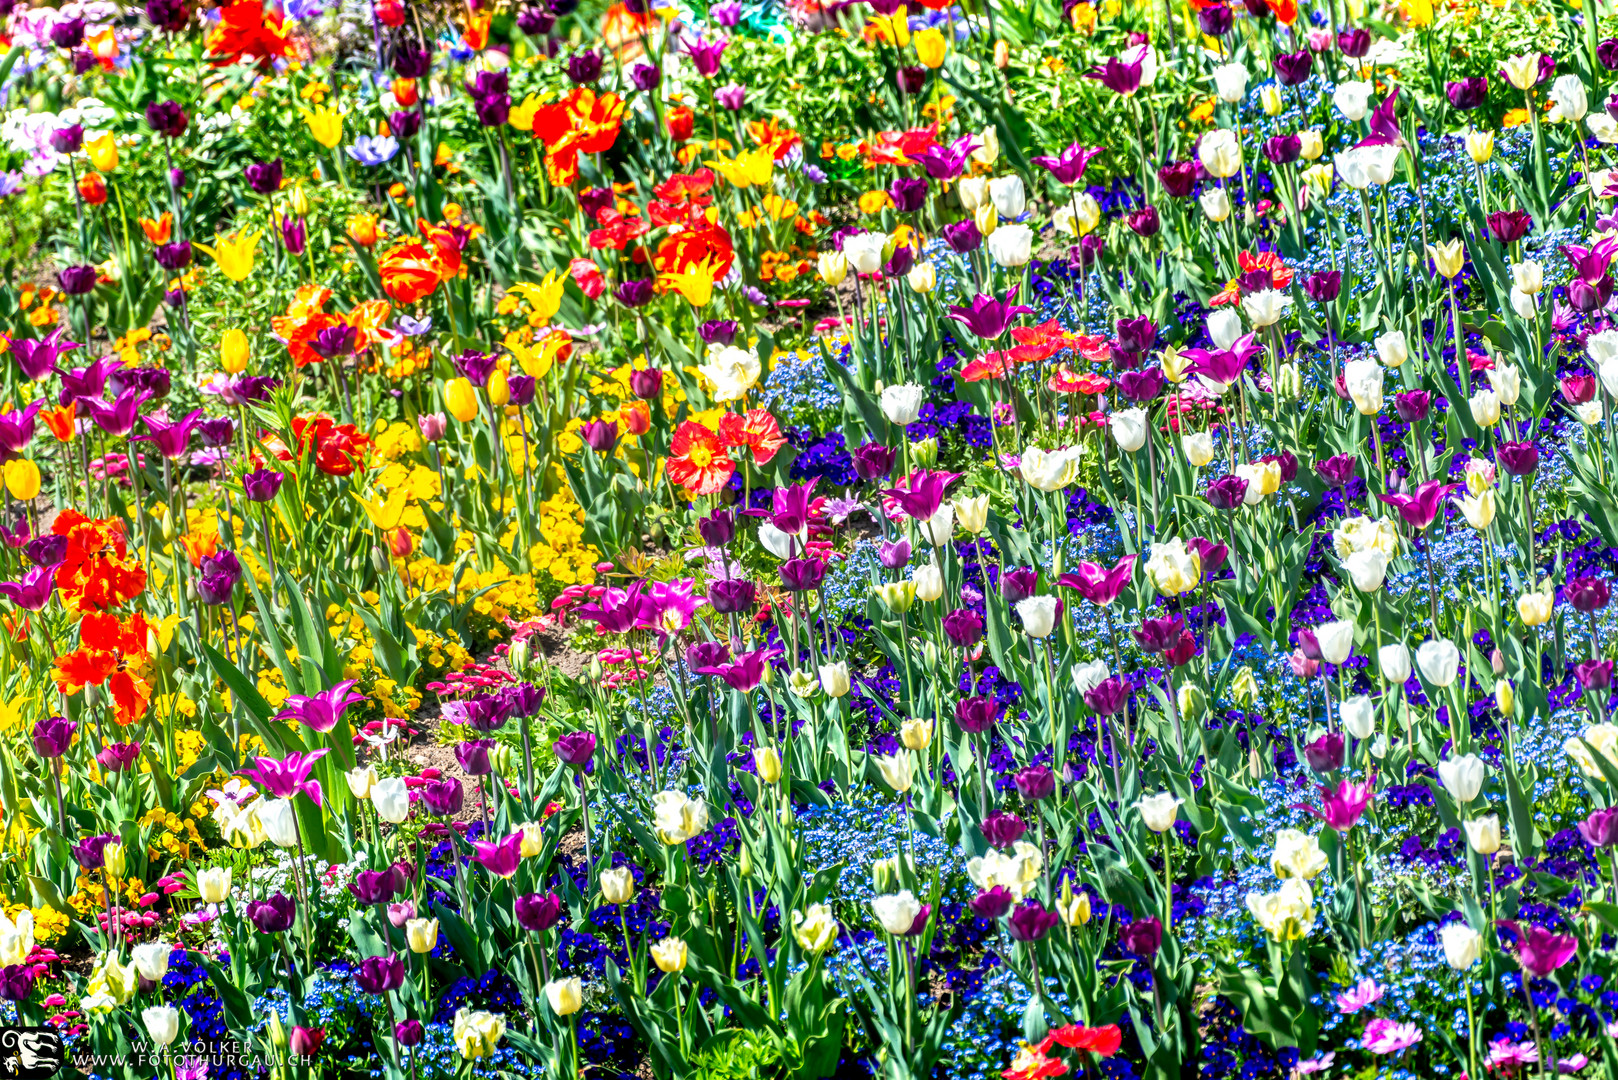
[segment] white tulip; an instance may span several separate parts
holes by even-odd
[[[1242,149],[1236,134],[1228,129],[1215,129],[1204,134],[1198,145],[1198,156],[1207,172],[1213,177],[1222,179],[1236,175],[1242,165]]]
[[[880,394],[879,402],[882,413],[891,424],[905,426],[916,422],[926,395],[926,388],[917,384],[905,383],[885,387]]]
[[[1230,62],[1215,67],[1212,73],[1216,94],[1221,101],[1230,104],[1239,103],[1245,95],[1249,76],[1248,70],[1242,63]]]
[[[1110,676],[1110,669],[1104,660],[1096,659],[1077,666],[1072,669],[1071,676],[1074,686],[1075,692],[1081,696],[1093,689]]]
[[[1343,367],[1344,383],[1357,411],[1363,415],[1374,416],[1382,409],[1384,402],[1384,370],[1378,361],[1366,358],[1349,361]]]
[[[1381,646],[1378,651],[1379,668],[1383,679],[1391,685],[1402,686],[1409,678],[1412,670],[1410,652],[1402,642]]]
[[[1025,266],[1031,259],[1034,234],[1026,224],[1001,225],[988,237],[986,243],[989,254],[997,266],[1010,269]]]
[[[1449,687],[1457,677],[1460,660],[1460,652],[1454,643],[1446,639],[1436,638],[1423,643],[1416,651],[1416,664],[1422,675],[1429,683],[1439,688]]]
[[[1242,299],[1242,308],[1254,327],[1260,329],[1273,325],[1281,319],[1294,302],[1291,296],[1274,289],[1263,289],[1250,294]]]
[[[1228,196],[1222,188],[1214,187],[1205,190],[1199,196],[1199,205],[1209,220],[1215,223],[1222,223],[1229,218],[1232,207]]]
[[[1108,426],[1117,444],[1122,450],[1133,453],[1145,446],[1148,432],[1146,412],[1142,407],[1114,412],[1108,416]]]
[[[261,802],[258,807],[258,816],[269,839],[278,846],[285,848],[296,847],[299,841],[295,813],[290,799],[272,799]]]
[[[1013,220],[1022,215],[1026,208],[1026,197],[1022,179],[1018,174],[992,179],[988,185],[988,196],[1002,219]]]
[[[1464,922],[1455,922],[1443,926],[1439,932],[1446,960],[1454,970],[1464,970],[1476,964],[1481,957],[1483,949],[1483,937]]]
[[[1350,121],[1357,122],[1363,119],[1369,110],[1369,100],[1374,89],[1373,84],[1367,81],[1345,81],[1337,85],[1332,96],[1333,105]]]
[[[1386,367],[1398,369],[1409,357],[1406,335],[1401,330],[1388,330],[1374,339],[1374,345],[1380,360]]]
[[[1348,573],[1355,587],[1363,592],[1374,592],[1384,585],[1389,558],[1384,552],[1376,549],[1368,549],[1351,553],[1342,560],[1343,567]]]
[[[1336,665],[1342,664],[1351,653],[1354,639],[1355,624],[1353,620],[1341,619],[1323,624],[1315,628],[1315,636],[1324,661]]]
[[[160,1047],[168,1047],[179,1035],[179,1011],[175,1007],[164,1005],[155,1005],[144,1008],[141,1015],[144,1025],[151,1040]]]
[[[1172,828],[1178,815],[1178,808],[1184,801],[1168,792],[1161,792],[1153,795],[1142,797],[1136,804],[1148,829],[1156,833],[1162,833]]]
[[[879,272],[884,261],[884,252],[888,238],[884,233],[868,231],[851,235],[844,238],[842,249],[845,258],[858,274],[873,274]]]
[[[909,933],[921,911],[922,905],[910,890],[904,890],[898,893],[878,896],[871,901],[872,910],[883,930],[894,936],[902,936]]]
[[[1368,739],[1374,733],[1376,706],[1368,695],[1357,695],[1342,702],[1340,708],[1340,716],[1344,729],[1355,738],[1361,740]]]
[[[1047,595],[1039,595],[1026,598],[1017,602],[1015,609],[1030,637],[1041,639],[1048,637],[1054,629],[1058,601],[1056,597]]]
[[[1220,307],[1210,314],[1206,321],[1206,329],[1216,348],[1223,350],[1229,350],[1243,333],[1244,328],[1240,317],[1232,307]]]
[[[1490,814],[1484,817],[1463,821],[1463,827],[1472,850],[1486,857],[1495,854],[1502,845],[1501,827],[1498,815]]]
[[[1584,118],[1588,110],[1588,101],[1585,86],[1576,74],[1564,74],[1553,82],[1549,95],[1552,105],[1547,118],[1553,123],[1567,121],[1575,123]]]
[[[1437,765],[1437,771],[1442,787],[1459,803],[1464,805],[1476,799],[1481,792],[1486,772],[1485,763],[1475,753],[1449,757]]]

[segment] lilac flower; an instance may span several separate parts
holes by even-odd
[[[1014,284],[1008,291],[1006,299],[1002,301],[992,295],[977,294],[969,307],[950,305],[947,317],[964,326],[976,336],[985,340],[992,340],[1000,337],[1019,314],[1033,314],[1032,308],[1014,303],[1018,289]]]
[[[150,396],[149,391],[129,389],[119,394],[110,406],[98,399],[82,399],[79,403],[89,411],[91,420],[106,434],[117,436],[128,435],[133,428],[138,416],[138,410]]]
[[[1032,162],[1045,168],[1059,183],[1070,187],[1080,182],[1084,175],[1089,161],[1102,152],[1103,148],[1099,147],[1088,149],[1076,142],[1067,147],[1057,156],[1043,155],[1032,158]]]
[[[80,347],[79,343],[62,341],[67,328],[60,325],[45,338],[40,340],[7,337],[8,351],[16,360],[19,368],[27,381],[36,382],[55,369],[60,356]]]
[[[491,873],[502,878],[512,878],[520,864],[520,851],[524,834],[520,830],[512,833],[497,844],[484,841],[474,841],[475,854],[471,857]]]
[[[399,147],[397,140],[390,136],[373,136],[365,135],[357,138],[353,144],[345,149],[354,160],[367,167],[376,167],[389,161],[397,154]]]
[[[1341,1013],[1350,1014],[1372,1006],[1384,996],[1385,989],[1373,979],[1365,978],[1349,990],[1336,996],[1336,1003]]]
[[[727,39],[717,39],[713,42],[708,42],[699,34],[694,42],[688,42],[686,48],[696,70],[703,78],[710,78],[718,72],[722,55],[728,44]]]
[[[1378,1017],[1367,1022],[1361,1041],[1365,1050],[1376,1055],[1385,1055],[1397,1053],[1421,1041],[1423,1031],[1413,1023],[1401,1023]]]

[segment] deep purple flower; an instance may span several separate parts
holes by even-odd
[[[883,541],[878,547],[878,556],[880,564],[885,568],[891,570],[903,569],[909,563],[912,553],[912,549],[908,539],[902,538],[895,541]]]
[[[985,839],[993,848],[1009,848],[1025,834],[1027,826],[1017,815],[1001,812],[997,812],[984,819],[980,828]]]
[[[407,1019],[397,1023],[394,1028],[394,1039],[401,1048],[412,1048],[421,1044],[425,1037],[425,1029],[419,1020]]]
[[[1355,455],[1346,452],[1316,462],[1314,468],[1328,486],[1335,489],[1344,487],[1354,478],[1357,462]]]
[[[705,344],[727,346],[732,344],[740,328],[736,321],[728,319],[705,320],[699,327],[699,335]]]
[[[993,727],[999,718],[1000,705],[994,698],[983,696],[972,696],[959,700],[955,706],[955,720],[961,730],[970,734],[982,733]]]
[[[1340,293],[1342,276],[1340,271],[1319,271],[1310,275],[1304,280],[1304,291],[1309,297],[1319,303],[1330,303],[1336,300]]]
[[[1222,37],[1234,28],[1234,16],[1229,6],[1222,3],[1215,3],[1202,8],[1197,14],[1199,28],[1203,34],[1216,38]]]
[[[1301,157],[1302,143],[1300,136],[1294,133],[1269,137],[1262,145],[1263,154],[1272,164],[1281,165],[1294,163]]]
[[[593,733],[584,731],[566,733],[559,737],[553,745],[553,751],[558,760],[577,769],[589,763],[593,756],[597,745],[596,737]]]
[[[103,868],[105,859],[104,852],[107,845],[119,840],[118,834],[108,833],[87,837],[71,847],[70,852],[81,869],[88,871]]]
[[[735,515],[730,509],[721,507],[715,510],[709,515],[698,520],[698,531],[705,544],[718,547],[728,544],[734,538],[735,524]]]
[[[244,475],[242,479],[245,496],[248,500],[256,502],[267,502],[275,498],[285,479],[284,473],[266,469],[259,469]]]
[[[1008,921],[1008,929],[1012,938],[1019,941],[1034,942],[1044,938],[1057,924],[1061,918],[1058,912],[1046,910],[1037,900],[1029,899],[1014,910]]]
[[[891,472],[898,450],[873,441],[868,441],[855,449],[851,455],[853,466],[858,477],[863,481],[870,482],[887,475]]]
[[[291,255],[295,256],[302,255],[305,250],[307,241],[307,228],[305,219],[299,218],[283,217],[280,222],[279,234],[286,251]]]
[[[614,298],[627,307],[634,309],[642,307],[651,301],[655,294],[655,282],[650,279],[629,279],[619,283],[613,290]]]
[[[700,641],[688,646],[686,652],[686,663],[688,668],[695,671],[705,668],[716,668],[730,661],[730,653],[727,645],[717,641]]]
[[[1337,38],[1338,49],[1346,57],[1357,59],[1362,58],[1368,53],[1371,43],[1371,37],[1368,31],[1358,27],[1353,27],[1339,32]]]
[[[1496,459],[1505,471],[1514,476],[1528,476],[1535,472],[1539,463],[1539,453],[1536,445],[1530,441],[1501,443],[1497,448]]]
[[[500,842],[473,841],[474,853],[471,859],[494,875],[504,878],[513,877],[521,863],[521,847],[524,834],[520,829],[509,834]]]
[[[1602,41],[1597,48],[1597,59],[1608,71],[1618,71],[1618,39],[1610,38]]]
[[[1146,917],[1132,922],[1119,931],[1119,943],[1123,949],[1139,957],[1148,958],[1154,957],[1162,945],[1163,929],[1161,922],[1154,917]]]
[[[1039,570],[1033,567],[1013,567],[1003,571],[1000,582],[1002,595],[1008,605],[1013,605],[1035,594],[1038,588]]]
[[[404,44],[395,49],[393,63],[393,71],[402,78],[411,79],[421,79],[428,74],[432,66],[432,53],[430,47],[413,44]]]
[[[972,218],[944,225],[943,233],[946,244],[957,254],[964,255],[975,251],[981,246],[983,238]]]
[[[559,896],[552,891],[543,895],[537,894],[526,894],[518,897],[514,903],[514,912],[519,925],[528,930],[535,932],[543,932],[556,925],[560,918],[562,906]]]
[[[1618,844],[1618,808],[1609,808],[1594,811],[1578,824],[1578,830],[1588,844],[1597,848],[1610,848]]]
[[[1140,627],[1132,631],[1132,636],[1144,652],[1155,654],[1166,652],[1177,643],[1181,632],[1185,627],[1183,615],[1174,614],[1143,619]]]
[[[183,108],[173,99],[147,105],[145,109],[145,118],[148,125],[154,132],[170,138],[177,138],[184,133],[188,125],[188,118]]]
[[[1381,494],[1377,497],[1383,502],[1396,508],[1404,522],[1421,531],[1431,525],[1444,499],[1461,486],[1457,484],[1445,485],[1435,481],[1420,483],[1412,494]]]
[[[1424,390],[1413,390],[1394,394],[1395,411],[1404,423],[1414,423],[1425,419],[1428,414],[1431,403],[1431,393]]]
[[[53,149],[60,154],[71,154],[76,152],[82,147],[84,132],[82,125],[73,124],[65,127],[54,129],[49,137],[49,141]]]
[[[1116,384],[1120,395],[1127,400],[1139,404],[1149,402],[1157,398],[1165,390],[1166,380],[1161,368],[1154,367],[1139,371],[1126,371],[1119,374]]]
[[[65,560],[67,552],[67,537],[58,535],[48,534],[28,541],[24,547],[24,555],[36,566],[53,568],[62,564]]]
[[[1466,111],[1480,107],[1487,99],[1488,85],[1487,78],[1480,76],[1474,76],[1455,81],[1445,83],[1445,92],[1452,106],[1457,110]]]
[[[248,902],[246,914],[248,918],[261,933],[276,933],[283,932],[291,928],[295,920],[296,903],[293,899],[277,891],[265,900]]]
[[[1132,95],[1139,90],[1142,78],[1142,60],[1125,61],[1118,57],[1111,57],[1087,73],[1085,77],[1097,80],[1109,89],[1121,95]]]
[[[60,758],[70,749],[78,724],[62,717],[56,716],[36,721],[32,734],[32,744],[38,756],[48,759]]]
[[[660,85],[662,77],[661,69],[655,64],[647,63],[637,63],[631,70],[631,79],[636,88],[643,92],[649,92],[654,90]]]
[[[354,974],[355,984],[366,993],[376,995],[385,994],[402,986],[406,974],[403,959],[395,953],[385,957],[373,956],[364,958]]]
[[[348,889],[357,901],[367,905],[384,904],[390,901],[395,894],[395,879],[391,870],[375,871],[368,870],[359,872],[349,884]]]
[[[430,781],[421,788],[424,801],[429,811],[440,816],[450,816],[461,812],[464,804],[464,789],[460,780],[454,776]]]
[[[97,272],[93,266],[85,265],[67,266],[57,273],[57,278],[63,292],[72,296],[84,295],[92,291],[96,283]]]
[[[460,742],[454,745],[454,756],[464,772],[471,776],[479,776],[488,775],[492,770],[489,754],[494,745],[494,740],[475,739]]]
[[[247,165],[244,171],[250,188],[256,193],[262,195],[272,194],[279,190],[283,177],[283,161],[279,157],[268,162],[257,162]]]
[[[1004,301],[987,294],[977,293],[969,307],[952,305],[948,309],[947,317],[961,324],[980,339],[992,340],[1000,337],[1019,314],[1033,314],[1032,308],[1014,303],[1018,289],[1015,285],[1010,288]]]
[[[594,451],[603,454],[610,453],[616,445],[618,438],[618,430],[616,422],[603,420],[592,420],[581,425],[577,433],[584,443]]]
[[[928,192],[928,184],[925,179],[918,177],[898,177],[889,185],[888,192],[894,203],[895,211],[903,213],[912,213],[922,208],[925,204]]]
[[[62,49],[76,49],[84,40],[86,24],[85,19],[76,17],[58,18],[49,28],[49,36],[53,44]]]
[[[636,397],[643,400],[652,400],[661,397],[663,378],[663,372],[657,368],[634,369],[630,375],[630,388]]]
[[[1033,765],[1015,772],[1013,779],[1019,793],[1024,800],[1039,801],[1051,796],[1055,789],[1055,775],[1049,767],[1044,765]]]
[[[0,1000],[15,1002],[26,1001],[31,995],[36,976],[34,967],[22,964],[12,964],[0,969]]]
[[[781,564],[778,571],[784,589],[789,592],[803,592],[817,590],[824,581],[827,568],[825,562],[817,557],[800,558],[787,560]]]
[[[1608,583],[1603,579],[1590,576],[1569,578],[1564,588],[1564,597],[1578,611],[1585,614],[1590,614],[1605,607],[1611,598]]]
[[[1157,173],[1159,181],[1168,195],[1174,198],[1184,198],[1190,195],[1197,183],[1197,163],[1189,161],[1171,163],[1160,167]]]
[[[1086,705],[1099,716],[1108,717],[1115,715],[1123,709],[1132,694],[1130,685],[1118,676],[1110,676],[1083,694],[1083,699]]]
[[[993,919],[1003,918],[1012,908],[1016,901],[1015,895],[1003,885],[996,886],[973,897],[968,904],[974,915],[980,918]]]
[[[1519,241],[1529,232],[1533,223],[1531,216],[1525,210],[1518,209],[1509,211],[1499,211],[1489,214],[1486,219],[1490,234],[1500,243],[1509,244]]]
[[[1345,755],[1345,739],[1340,733],[1328,733],[1322,735],[1314,741],[1305,745],[1304,750],[1306,761],[1310,769],[1317,773],[1326,773],[1342,767]]]
[[[709,587],[708,599],[715,612],[723,615],[744,613],[751,610],[756,600],[756,586],[752,581],[741,579],[722,579],[711,583]]]
[[[895,71],[895,85],[899,92],[906,96],[913,96],[919,94],[927,87],[928,70],[924,65],[901,65]]]
[[[1312,69],[1312,57],[1307,48],[1294,53],[1276,55],[1273,64],[1279,82],[1286,86],[1297,86],[1308,78]]]
[[[1130,213],[1126,220],[1128,227],[1137,234],[1145,238],[1150,238],[1159,232],[1161,224],[1157,209],[1150,204]]]
[[[1580,685],[1587,691],[1599,692],[1611,689],[1614,660],[1592,660],[1576,663],[1574,669]]]
[[[973,610],[964,608],[952,611],[945,616],[942,622],[945,634],[954,645],[963,648],[969,648],[977,643],[983,636],[983,619]]]

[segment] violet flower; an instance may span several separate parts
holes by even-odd
[[[322,805],[323,797],[319,781],[309,779],[315,762],[330,752],[326,747],[306,753],[295,752],[280,760],[258,756],[256,768],[240,770],[240,774],[259,784],[272,795],[278,798],[290,798],[300,792],[306,795],[318,806]]]
[[[344,680],[313,696],[290,695],[285,699],[287,707],[277,714],[276,719],[301,722],[315,731],[323,733],[334,729],[349,706],[368,700],[364,695],[350,693],[351,688],[356,684],[356,680]]]

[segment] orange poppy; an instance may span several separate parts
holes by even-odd
[[[722,490],[735,471],[735,464],[725,452],[718,435],[702,424],[689,420],[681,423],[674,433],[666,469],[670,480],[686,489],[693,496],[713,495]]]
[[[758,408],[749,410],[745,414],[727,413],[720,420],[719,437],[726,448],[747,447],[752,451],[755,464],[761,466],[767,464],[787,441],[783,435],[775,417],[767,409]]]

